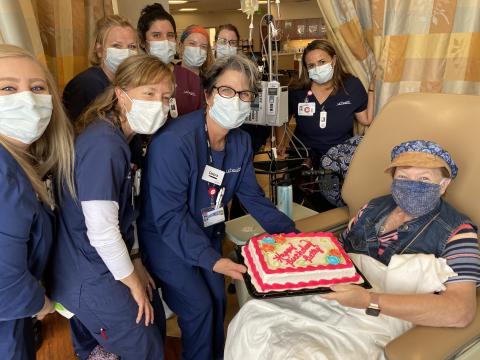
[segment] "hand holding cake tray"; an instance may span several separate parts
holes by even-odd
[[[370,284],[358,272],[355,266],[332,233],[304,233],[298,234],[286,234],[264,235],[250,239],[248,243],[241,248],[241,255],[247,268],[245,276],[247,288],[251,296],[258,298],[263,298],[300,295],[329,292],[331,285],[345,283],[361,284],[364,288],[370,288]]]

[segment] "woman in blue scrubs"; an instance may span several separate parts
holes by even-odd
[[[364,87],[358,78],[346,72],[341,59],[330,42],[326,40],[314,40],[305,48],[302,58],[302,75],[298,84],[293,85],[293,90],[289,92],[289,114],[296,119],[295,135],[309,148],[314,163],[318,163],[318,159],[327,152],[329,148],[344,142],[353,136],[354,121],[358,121],[361,125],[367,126],[371,123],[373,115],[372,108],[373,104],[370,102]],[[280,144],[281,151],[288,144]]]
[[[372,122],[373,112],[373,93],[369,91],[370,97],[359,79],[346,71],[341,58],[329,41],[321,39],[310,42],[303,52],[301,64],[302,68],[300,80],[292,86],[289,92],[289,115],[296,120],[295,135],[309,150],[309,156],[313,169],[319,169],[321,165],[321,159],[330,148],[344,143],[353,136],[354,125],[355,121],[364,126],[368,126]],[[314,179],[302,178],[298,173],[293,173],[294,183],[294,202],[302,202],[320,212],[325,211],[334,207],[321,193],[315,192],[310,194],[304,190],[306,183],[311,183]],[[279,154],[283,155],[289,140],[282,133],[284,128],[278,128],[277,139],[286,140],[279,144]],[[335,196],[340,200],[340,195],[337,191]]]
[[[52,175],[58,186],[65,186],[65,193],[74,194],[72,167],[73,163],[73,134],[70,123],[63,111],[53,78],[38,62],[34,57],[22,49],[11,45],[0,45],[0,250],[0,358],[7,360],[28,360],[35,359],[31,318],[35,315],[39,320],[54,311],[53,303],[47,295],[40,281],[47,262],[53,241],[53,215],[52,208],[56,205],[43,180],[45,176]]]
[[[177,315],[182,334],[182,359],[210,360],[223,358],[224,336],[224,320],[226,299],[224,291],[224,275],[241,280],[246,268],[223,257],[221,245],[225,234],[224,207],[235,193],[253,217],[270,233],[287,233],[295,230],[294,223],[286,216],[277,210],[264,195],[256,180],[252,160],[252,149],[249,135],[238,128],[250,112],[250,105],[257,93],[257,71],[254,64],[241,54],[219,59],[208,72],[204,85],[207,108],[193,112],[170,123],[153,137],[147,156],[141,215],[139,221],[139,239],[146,256],[147,267],[159,278],[166,303]]]
[[[152,134],[163,125],[167,117],[168,103],[173,91],[173,77],[171,71],[158,58],[147,55],[135,55],[125,60],[119,67],[112,81],[112,86],[103,93],[82,116],[76,124],[78,136],[75,143],[76,157],[75,167],[76,199],[64,192],[64,203],[61,209],[58,231],[59,240],[55,247],[53,266],[54,285],[52,296],[71,312],[87,331],[93,340],[88,347],[77,348],[77,353],[81,359],[86,359],[94,348],[100,345],[107,351],[119,355],[122,360],[137,359],[163,359],[164,312],[154,282],[143,266],[134,246],[134,224],[136,213],[134,197],[139,191],[140,179],[131,164],[128,142],[136,134]]]

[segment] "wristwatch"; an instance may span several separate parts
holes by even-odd
[[[379,294],[375,293],[370,293],[370,303],[366,309],[366,314],[372,316],[377,316],[380,314],[381,310],[379,304]]]

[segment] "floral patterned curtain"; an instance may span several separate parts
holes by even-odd
[[[365,86],[373,77],[376,97],[376,113],[394,95],[410,92],[423,92],[469,94],[480,94],[480,0],[317,0],[326,22],[329,34],[351,71],[362,80]]]

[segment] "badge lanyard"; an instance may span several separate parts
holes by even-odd
[[[214,167],[213,155],[209,138],[207,123],[205,120],[205,124],[204,126],[206,138],[207,150],[207,162],[209,166]],[[208,194],[210,198],[210,203],[211,207],[215,207],[216,203],[215,200],[215,196],[219,190],[218,189],[216,185],[210,182],[206,182],[208,183]],[[220,168],[223,172],[225,157],[226,157],[226,153],[225,151],[225,155],[222,161],[222,163]]]
[[[321,107],[319,115],[319,127],[322,129],[326,128],[327,122],[327,112],[325,109],[325,103],[327,100],[329,96],[327,96],[327,97],[321,105]],[[309,102],[309,97],[313,95],[313,94],[312,90],[309,90],[305,98],[304,102],[307,103]]]

